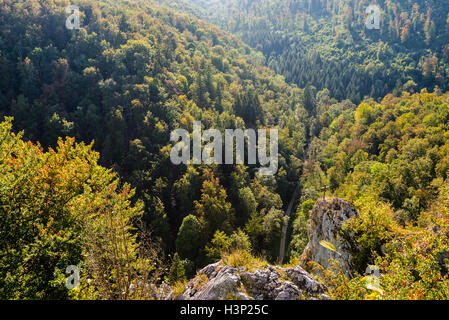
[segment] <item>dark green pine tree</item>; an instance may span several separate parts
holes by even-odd
[[[308,112],[309,116],[315,116],[316,114],[317,103],[315,97],[314,88],[310,83],[305,87],[304,92],[304,107]]]
[[[185,281],[186,279],[185,270],[182,262],[180,258],[179,257],[178,253],[175,253],[171,267],[168,275],[168,279],[167,279],[170,285],[174,285],[176,282],[181,281]]]

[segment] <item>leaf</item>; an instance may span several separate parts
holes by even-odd
[[[337,251],[335,247],[332,243],[322,240],[320,243],[320,245],[332,251],[337,252]]]
[[[361,282],[366,282],[366,286],[365,284],[366,289],[375,291],[376,292],[381,295],[383,295],[383,291],[380,286],[378,278],[371,276],[366,276],[360,279]]]
[[[380,285],[376,284],[374,284],[370,283],[366,285],[366,288],[370,290],[376,291],[377,292],[381,295],[383,295],[383,291],[380,287]]]
[[[374,292],[370,293],[370,294],[366,296],[366,300],[377,300],[378,298],[378,296],[376,292]]]
[[[360,282],[364,282],[369,281],[370,276],[366,276],[364,277],[359,280]]]
[[[373,286],[368,288],[368,287],[366,288],[374,291],[381,295],[383,295],[383,290],[380,288],[376,286]]]

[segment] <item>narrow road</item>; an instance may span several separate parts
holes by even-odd
[[[283,224],[281,232],[280,250],[279,255],[278,264],[282,264],[285,256],[286,239],[288,226],[288,222],[287,224]],[[297,200],[300,187],[299,182],[298,183],[290,201],[284,216],[286,216],[290,217],[292,211],[294,207],[295,201]],[[307,156],[310,142],[307,142],[304,149],[303,154],[303,163],[305,163],[307,159]],[[299,181],[299,176],[298,179]]]
[[[278,264],[282,264],[285,256],[286,239],[288,226],[288,223],[283,223],[281,234],[280,249]],[[298,195],[299,186],[297,186],[294,192],[290,201],[287,209],[284,216],[288,216],[289,217],[293,208]]]

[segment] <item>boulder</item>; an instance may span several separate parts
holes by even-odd
[[[212,264],[214,265],[207,266],[199,271],[199,275],[190,281],[187,285],[183,294],[178,297],[179,300],[222,300],[232,296],[238,296],[243,300],[248,300],[249,298],[242,292],[240,292],[239,288],[241,284],[241,280],[240,276],[237,272],[237,269],[219,264]],[[206,276],[206,279],[200,276],[202,275]]]
[[[184,300],[223,300],[227,299],[250,300],[287,300],[310,299],[330,299],[325,293],[326,289],[323,285],[313,279],[312,276],[299,266],[288,268],[269,266],[253,271],[244,270],[243,268],[235,268],[225,265],[221,261],[207,266],[198,272],[197,276],[187,283],[185,291],[175,299]]]

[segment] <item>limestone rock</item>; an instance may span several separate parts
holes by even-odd
[[[182,295],[177,299],[184,300],[220,300],[225,299],[231,295],[234,295],[239,292],[239,288],[241,279],[236,269],[228,266],[224,266],[217,264],[209,265],[199,271],[199,275],[204,275],[208,278],[205,282],[204,277],[197,277],[190,281]],[[247,300],[245,295],[243,294],[239,294],[240,298]]]
[[[325,293],[326,288],[318,282],[309,274],[299,266],[291,268],[285,268],[269,266],[253,271],[247,271],[242,268],[235,268],[225,265],[221,262],[209,265],[200,270],[195,278],[189,281],[184,292],[176,299],[183,300],[220,300],[232,298],[242,300],[280,300],[315,299],[330,299]]]
[[[174,293],[170,286],[164,282],[158,289],[156,292],[156,296],[155,299],[158,300],[171,300],[173,297]]]
[[[352,217],[359,217],[356,209],[343,199],[332,198],[318,200],[312,210],[310,217],[310,224],[308,230],[308,235],[309,241],[301,257],[301,263],[304,267],[310,261],[316,262],[327,268],[329,265],[329,259],[332,258],[340,262],[345,273],[349,275],[352,268],[352,256],[350,252],[357,249],[355,242],[347,239],[343,239],[340,233],[343,223]],[[332,243],[340,254],[332,251],[320,245],[322,240]]]
[[[307,293],[314,295],[321,294],[325,291],[325,287],[318,282],[313,279],[306,271],[299,266],[295,266],[294,268],[286,268],[285,270],[286,274],[292,281],[295,285],[299,287],[304,289]]]

